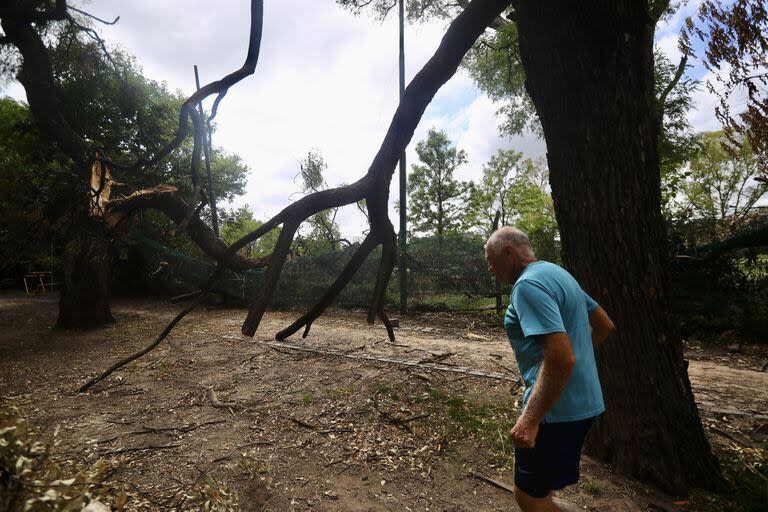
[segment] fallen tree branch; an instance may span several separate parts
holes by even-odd
[[[140,451],[155,450],[160,450],[171,449],[176,448],[182,445],[177,443],[176,444],[158,445],[151,445],[143,447],[135,447],[106,451],[101,455],[115,455],[134,452]]]
[[[447,366],[437,363],[421,363],[417,361],[399,359],[381,356],[359,355],[346,354],[344,351],[337,351],[325,349],[318,349],[298,346],[283,342],[259,340],[253,340],[257,343],[267,346],[272,349],[286,349],[301,352],[319,354],[318,355],[339,357],[356,360],[376,361],[398,365],[462,374],[478,377],[488,378],[512,382],[519,382],[519,379],[511,378],[503,374],[463,367],[455,366]]]
[[[110,375],[115,371],[148,353],[158,346],[170,333],[177,323],[200,305],[210,289],[218,280],[223,272],[223,266],[219,265],[216,270],[209,279],[209,281],[204,288],[202,293],[190,304],[179,313],[175,317],[160,334],[152,344],[137,352],[120,360],[111,366],[100,375],[91,379],[78,389],[78,393],[83,393],[94,385]]]
[[[151,207],[164,212],[208,254],[219,263],[216,271],[200,295],[176,316],[152,344],[140,351],[119,361],[102,374],[83,385],[79,391],[83,392],[118,369],[153,350],[165,339],[178,322],[199,305],[226,267],[237,270],[267,265],[263,284],[251,301],[248,313],[240,331],[253,338],[271,300],[297,230],[304,220],[322,211],[365,200],[371,229],[364,242],[336,280],[316,304],[289,327],[276,334],[282,340],[302,327],[306,336],[312,323],[347,285],[373,249],[381,243],[382,253],[367,319],[370,324],[378,317],[385,325],[390,341],[395,341],[394,331],[384,309],[384,295],[395,264],[396,235],[388,216],[389,188],[399,157],[410,141],[424,112],[436,93],[456,72],[464,56],[484,31],[509,6],[510,0],[471,0],[449,26],[437,50],[408,86],[395,112],[383,141],[366,174],[353,184],[315,192],[294,202],[258,228],[229,245],[211,233],[195,213],[194,205],[198,203],[201,187],[199,172],[203,122],[195,107],[207,96],[218,92],[211,118],[215,116],[219,103],[231,86],[254,72],[260,49],[263,19],[263,0],[251,0],[251,23],[248,54],[242,67],[219,80],[206,85],[188,98],[180,109],[179,127],[173,140],[148,160],[139,159],[134,165],[127,167],[111,163],[114,168],[131,169],[153,165],[180,145],[187,135],[189,118],[194,123],[194,143],[191,169],[194,192],[188,204],[167,187],[159,187],[119,200],[111,201],[108,207],[111,212],[127,214],[137,209]],[[251,260],[236,254],[239,250],[273,230],[281,226],[276,248],[267,260]],[[73,148],[81,148],[80,140],[72,142]],[[479,372],[466,370],[471,375]]]
[[[166,432],[181,432],[186,433],[197,429],[203,426],[225,423],[225,420],[215,420],[206,422],[178,427],[167,427],[157,428],[144,426],[142,430],[132,431],[106,439],[98,441],[98,443],[106,443],[125,437],[130,437],[132,436]]]
[[[248,315],[242,327],[243,334],[253,337],[269,303],[291,241],[299,224],[307,218],[322,211],[357,202],[365,198],[371,226],[367,239],[370,243],[382,245],[382,254],[374,292],[368,313],[368,321],[372,324],[377,316],[386,324],[390,338],[394,340],[394,333],[383,309],[383,296],[394,266],[395,252],[394,229],[388,217],[389,186],[400,155],[409,142],[426,108],[440,87],[454,75],[465,54],[484,31],[509,4],[509,0],[472,0],[450,25],[437,51],[409,84],[395,113],[382,143],[365,176],[353,184],[320,191],[308,195],[288,206],[263,225],[234,243],[230,249],[235,250],[254,241],[282,224],[279,240],[268,267],[266,282],[251,304]],[[322,298],[302,318],[278,334],[278,339],[283,339],[300,328],[312,322],[349,281],[357,270],[349,264]]]
[[[514,487],[510,485],[505,483],[485,476],[472,470],[468,472],[472,476],[476,478],[492,485],[499,488],[514,494]]]

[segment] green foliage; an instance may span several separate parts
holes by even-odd
[[[672,274],[673,306],[680,323],[681,332],[684,337],[696,337],[711,341],[725,331],[734,332],[739,338],[760,343],[765,342],[764,332],[768,332],[768,254],[751,249],[733,252],[717,258],[675,260]]]
[[[689,175],[681,187],[679,203],[677,209],[681,217],[688,218],[701,219],[711,241],[725,238],[742,229],[752,215],[754,206],[768,191],[768,184],[753,180],[759,174],[756,158],[748,142],[743,139],[741,147],[730,150],[723,146],[728,142],[720,131],[700,134],[699,142],[701,149],[690,163]]]
[[[693,132],[686,116],[692,107],[693,100],[692,96],[698,87],[698,82],[683,76],[672,88],[666,96],[663,103],[658,143],[660,166],[662,201],[662,209],[666,217],[670,215],[673,202],[683,184],[689,175],[686,164],[696,153],[699,148],[697,136]],[[657,98],[669,87],[675,76],[677,68],[657,47],[654,52],[655,89]]]
[[[548,170],[543,159],[534,161],[529,159],[520,162],[522,155],[514,151],[500,149],[483,168],[483,180],[478,184],[472,186],[468,206],[467,225],[478,230],[486,237],[490,235],[496,213],[500,213],[499,226],[514,225],[528,234],[535,252],[539,258],[555,262],[560,261],[559,246],[559,237],[552,198],[547,189],[549,180]]]
[[[768,442],[763,442],[755,446],[749,446],[733,443],[715,447],[727,484],[726,491],[716,494],[709,493],[702,491],[694,491],[691,498],[692,504],[699,510],[715,510],[725,512],[765,512],[768,501]]]
[[[508,225],[512,222],[514,205],[509,203],[510,191],[515,184],[522,154],[512,150],[499,149],[483,167],[483,178],[477,185],[471,183],[468,206],[467,224],[481,231],[487,238],[493,230],[494,221],[498,211],[499,217],[498,227]]]
[[[306,250],[313,251],[328,249],[335,251],[340,247],[341,236],[339,227],[335,220],[339,208],[332,208],[318,212],[304,222],[309,226],[310,231],[307,236],[299,236]],[[301,191],[306,194],[317,192],[329,188],[323,174],[327,166],[319,152],[310,151],[300,165]]]
[[[247,205],[236,209],[222,212],[221,235],[226,242],[231,244],[253,231],[259,228],[264,222],[254,219],[253,214]],[[248,245],[243,250],[246,256],[257,258],[268,256],[273,251],[280,233],[280,229],[278,228],[273,230],[261,237],[255,242]]]
[[[469,184],[454,179],[454,171],[467,160],[466,153],[453,146],[445,133],[433,128],[429,130],[427,139],[418,142],[415,149],[423,165],[414,164],[408,179],[408,198],[409,204],[408,219],[415,232],[436,235],[439,245],[446,234],[457,232],[462,225],[465,209],[463,203],[469,190]]]
[[[0,510],[14,511],[19,510],[32,512],[55,511],[79,511],[91,501],[94,485],[91,483],[100,481],[102,471],[95,467],[72,476],[66,475],[51,457],[50,448],[34,440],[35,436],[16,408],[0,404]]]
[[[519,134],[527,129],[541,136],[541,127],[533,103],[525,89],[525,74],[518,51],[518,34],[516,24],[509,22],[492,31],[486,31],[467,54],[463,63],[479,89],[501,105],[498,111],[503,120],[499,131],[508,136]]]
[[[546,189],[548,182],[548,171],[543,162],[526,160],[518,178],[509,193],[509,202],[513,207],[516,214],[515,225],[527,234],[534,250],[539,259],[555,262],[560,262],[559,233],[555,216],[553,200],[550,194]]]
[[[723,146],[728,142],[721,132],[701,133],[697,142],[700,149],[687,167],[668,220],[673,254],[693,255],[699,259],[679,258],[674,260],[672,277],[675,312],[679,319],[683,335],[711,339],[726,331],[733,331],[740,337],[760,342],[764,341],[762,334],[768,330],[768,261],[764,234],[768,228],[768,218],[763,210],[753,207],[768,190],[768,186],[753,180],[758,171],[756,159],[747,142],[732,151]]]
[[[585,490],[585,491],[594,496],[599,496],[603,494],[603,491],[599,484],[592,480],[584,479],[579,485],[581,489]]]
[[[37,128],[27,107],[9,98],[1,98],[0,103],[0,278],[9,277],[15,281],[24,271],[48,269],[52,266],[50,232],[53,222],[63,214],[63,207],[69,200],[65,192],[72,179],[71,175],[62,170],[68,165],[68,159],[59,153],[47,143]]]
[[[119,50],[113,50],[109,60],[98,46],[64,26],[52,26],[48,30],[55,82],[64,113],[73,130],[118,162],[131,162],[155,152],[173,138],[178,122],[178,110],[184,99],[180,92],[171,93],[165,85],[145,78],[133,58]],[[0,277],[16,280],[23,271],[47,269],[59,261],[50,254],[60,254],[69,223],[68,211],[75,202],[82,201],[82,185],[72,173],[72,163],[58,151],[55,143],[45,138],[39,131],[27,105],[3,98],[0,102],[0,238],[1,253]],[[188,140],[155,167],[134,171],[129,176],[113,168],[112,178],[126,185],[113,188],[113,194],[125,194],[162,183],[179,187],[183,193],[191,193],[190,167],[192,143]],[[116,289],[137,291],[147,285],[147,279],[158,263],[157,255],[145,253],[133,232],[128,237],[117,241],[115,251],[117,262]],[[213,189],[221,201],[229,201],[243,193],[248,169],[238,157],[213,147],[212,156]],[[165,235],[170,223],[166,218],[152,211],[140,215],[140,236],[166,240],[166,245],[190,254],[199,254],[185,238],[170,239]]]

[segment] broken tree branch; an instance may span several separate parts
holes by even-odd
[[[394,265],[394,231],[387,212],[389,186],[400,154],[410,141],[423,113],[440,87],[454,75],[463,57],[488,26],[509,4],[508,0],[472,0],[450,25],[437,51],[408,86],[396,111],[383,141],[366,175],[354,184],[320,191],[306,196],[287,207],[258,229],[243,237],[230,248],[234,250],[256,240],[283,223],[279,241],[268,267],[266,283],[252,303],[247,317],[242,327],[243,334],[253,337],[269,303],[297,226],[308,217],[324,210],[366,200],[371,226],[370,237],[383,247],[377,282],[368,315],[369,323],[378,316],[384,321],[392,340],[394,335],[383,308],[383,296]],[[320,301],[297,323],[278,334],[284,337],[310,322],[327,307],[329,297],[335,297],[349,281],[346,273],[343,279],[337,279]],[[353,272],[349,265],[344,271]]]
[[[179,313],[175,317],[160,334],[153,343],[141,350],[120,360],[111,366],[100,375],[89,380],[78,389],[78,393],[83,393],[89,389],[94,385],[110,375],[115,371],[148,353],[158,346],[170,333],[177,323],[201,304],[208,292],[219,279],[223,272],[223,266],[219,265],[210,278],[203,291],[197,298]]]

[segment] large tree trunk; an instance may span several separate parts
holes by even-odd
[[[95,328],[114,322],[110,307],[110,297],[109,278],[110,262],[109,245],[102,223],[93,218],[86,218],[78,228],[77,234],[67,243],[62,257],[63,269],[63,279],[59,307],[59,314],[56,327],[67,329]]]
[[[591,430],[586,452],[613,465],[619,471],[653,483],[671,492],[683,493],[691,486],[711,487],[719,482],[720,470],[703,431],[690,386],[680,340],[670,313],[668,266],[661,211],[656,112],[653,93],[652,28],[645,1],[632,0],[541,0],[519,2],[517,13],[520,51],[527,78],[526,86],[536,106],[546,138],[551,185],[562,242],[563,261],[587,291],[599,301],[616,322],[618,332],[598,349],[598,363],[607,411]]]

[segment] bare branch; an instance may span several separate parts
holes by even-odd
[[[663,123],[663,117],[666,105],[666,99],[667,97],[679,82],[683,75],[687,65],[689,55],[686,52],[682,57],[673,78],[660,95],[657,101],[658,117],[659,123]]]
[[[203,289],[202,293],[191,303],[185,308],[170,322],[153,343],[143,349],[120,360],[107,369],[100,375],[91,379],[79,388],[77,392],[82,393],[86,391],[94,385],[110,375],[117,370],[148,353],[158,346],[170,333],[175,326],[188,314],[198,307],[211,289],[218,281],[223,273],[224,267],[220,264],[209,279]]]
[[[263,0],[251,0],[251,21],[248,52],[241,68],[216,81],[206,84],[193,94],[185,101],[180,110],[179,123],[175,138],[166,146],[148,159],[140,159],[133,165],[125,167],[129,170],[152,166],[168,155],[181,144],[186,137],[188,132],[187,120],[194,113],[196,105],[212,94],[217,94],[216,109],[220,100],[226,93],[230,87],[254,73],[259,56],[263,24]],[[216,114],[214,109],[211,119]]]
[[[115,228],[134,212],[143,209],[154,209],[162,212],[178,226],[181,225],[190,208],[174,187],[164,185],[149,189],[141,190],[125,198],[112,200],[105,204],[106,219],[111,228]],[[227,245],[225,241],[215,235],[211,229],[201,220],[195,216],[186,225],[185,232],[208,256],[229,268],[236,271],[240,271],[267,266],[268,258],[263,258],[254,260],[243,257]]]
[[[108,25],[114,25],[120,20],[120,16],[115,17],[114,21],[107,21],[93,15],[85,11],[79,9],[72,6],[67,6],[67,9],[71,10],[90,18],[95,20],[103,24]]]
[[[288,327],[277,333],[275,337],[278,340],[283,340],[295,333],[302,327],[306,327],[305,337],[311,325],[327,308],[350,281],[354,276],[362,264],[378,243],[374,235],[369,234],[355,252],[335,281],[313,307]]]
[[[251,305],[248,316],[242,327],[243,334],[250,336],[254,335],[275,288],[292,239],[299,224],[311,216],[321,211],[366,199],[371,221],[371,231],[366,239],[382,244],[383,250],[375,289],[368,315],[369,322],[373,322],[376,316],[386,319],[383,307],[384,293],[394,265],[395,245],[394,230],[388,218],[387,207],[389,185],[401,152],[410,141],[421,116],[439,88],[455,73],[463,57],[487,27],[510,2],[502,0],[473,0],[450,25],[437,51],[408,86],[402,100],[395,113],[383,142],[366,175],[354,184],[313,193],[291,204],[266,223],[231,246],[229,250],[234,250],[256,240],[282,223],[282,231],[268,268],[266,281],[257,298]],[[320,301],[300,320],[277,335],[288,336],[303,325],[311,324],[315,313],[324,309],[349,281],[356,269],[348,265]],[[391,325],[388,329],[392,337]]]

